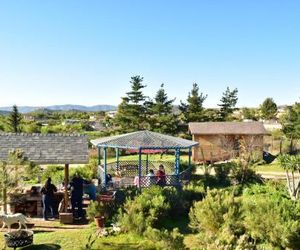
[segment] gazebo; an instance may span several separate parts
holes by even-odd
[[[118,172],[118,179],[124,179],[123,183],[129,185],[133,185],[133,180],[135,177],[138,183],[134,183],[140,188],[150,187],[148,174],[150,169],[156,170],[160,164],[164,165],[166,172],[166,186],[181,186],[184,180],[188,179],[191,168],[191,148],[199,144],[193,141],[171,136],[145,130],[135,132],[92,140],[91,143],[98,148],[98,163],[99,181],[104,190],[107,190],[109,185],[107,176],[109,174],[113,176]],[[175,162],[157,161],[149,161],[148,154],[169,152],[173,151],[175,155]],[[137,160],[124,161],[120,161],[120,150],[128,151],[131,153],[137,153]],[[183,151],[187,151],[189,158],[187,168],[183,170],[180,166],[180,156]],[[116,155],[116,161],[108,163],[108,149],[115,149]],[[142,155],[146,155],[146,159],[142,160]],[[103,162],[101,162],[101,154],[103,154]],[[120,182],[117,186],[121,187]]]
[[[64,173],[64,180],[65,192],[64,190],[65,209],[67,208],[68,200],[68,195],[69,169],[69,164],[87,164],[89,159],[88,150],[88,141],[86,135],[74,134],[37,134],[15,133],[0,133],[0,160],[7,160],[10,151],[13,150],[19,149],[23,151],[26,158],[38,164],[65,164]]]

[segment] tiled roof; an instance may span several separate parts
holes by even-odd
[[[193,141],[171,136],[149,131],[145,130],[143,131],[139,131],[126,134],[118,135],[109,137],[105,137],[94,140],[91,141],[93,145],[97,146],[106,147],[104,146],[111,147],[115,147],[131,149],[137,149],[142,148],[147,149],[153,149],[157,148],[161,149],[176,148],[188,148],[197,145],[198,143]]]
[[[88,144],[87,137],[83,135],[73,134],[46,134],[4,133],[0,133],[0,160],[6,160],[8,155],[9,151],[17,149],[24,151],[25,156],[30,160],[40,164],[73,164],[88,163]]]
[[[190,123],[189,124],[189,131],[193,134],[205,135],[222,134],[227,134],[248,135],[267,135],[268,133],[261,122],[192,122]]]

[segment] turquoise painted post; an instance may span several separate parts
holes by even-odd
[[[101,165],[101,149],[102,148],[98,147],[98,166]]]
[[[104,189],[106,192],[107,184],[107,177],[106,179],[107,173],[107,149],[108,148],[104,147]]]
[[[176,148],[175,153],[175,174],[178,175],[180,170],[180,149],[178,148]]]
[[[148,154],[146,156],[146,174],[148,174],[149,163]]]
[[[142,148],[139,148],[139,157],[138,162],[139,160],[138,167],[139,183],[139,187],[141,190],[141,184],[142,168]]]
[[[116,148],[116,166],[118,172],[119,170],[119,148]]]

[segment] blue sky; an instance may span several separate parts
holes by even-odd
[[[188,0],[184,1],[132,0],[82,1],[68,0],[0,0],[0,106],[16,104],[38,106],[56,104],[118,104],[125,92],[130,90],[129,80],[132,75],[143,75],[147,87],[144,93],[152,97],[163,82],[171,99],[176,97],[176,103],[185,100],[193,82],[197,82],[204,93],[209,94],[204,106],[216,107],[226,86],[239,89],[239,99],[238,106],[257,106],[267,97],[273,97],[278,104],[292,104],[300,98],[300,1],[278,1],[274,0],[244,1]]]

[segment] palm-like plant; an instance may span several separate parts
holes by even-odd
[[[295,173],[296,173],[300,174],[300,155],[288,155],[284,154],[286,155],[281,155],[277,158],[281,166],[285,171],[286,173],[287,185],[288,189],[291,199],[295,200],[298,199],[300,190],[300,178],[296,179]]]

